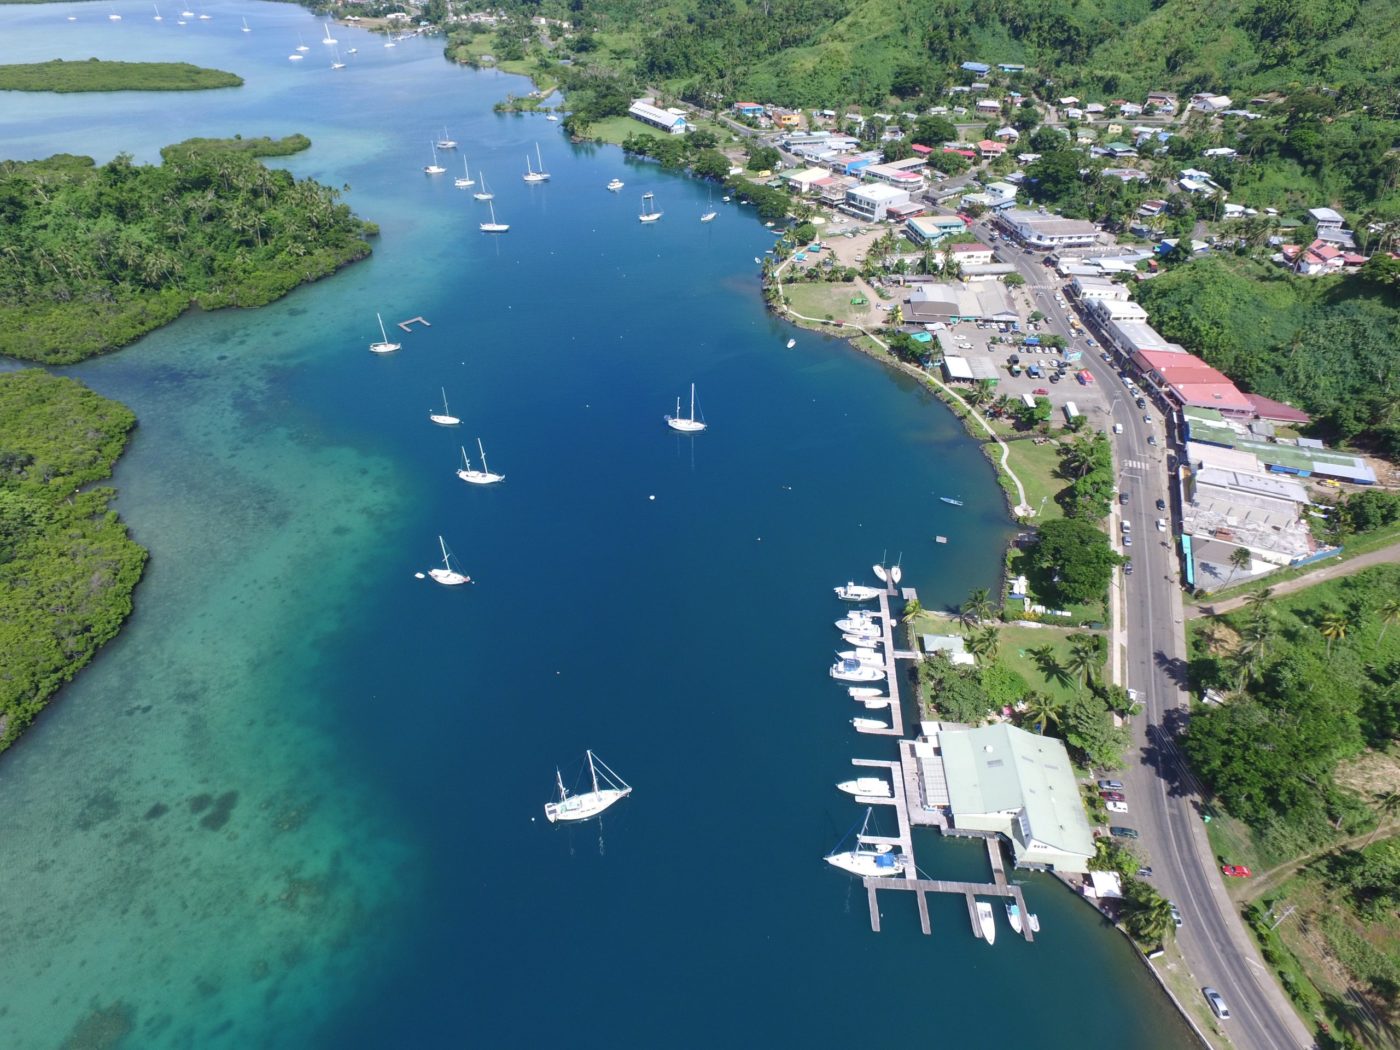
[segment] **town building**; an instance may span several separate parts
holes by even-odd
[[[1071,289],[1076,298],[1086,304],[1093,301],[1104,300],[1127,302],[1131,296],[1127,286],[1104,277],[1077,275],[1071,282]]]
[[[844,206],[846,210],[867,221],[883,221],[891,208],[910,204],[911,198],[908,190],[880,183],[858,185],[847,191]]]
[[[1212,409],[1224,417],[1248,420],[1254,417],[1254,407],[1225,375],[1192,354],[1156,349],[1142,349],[1133,354],[1133,362],[1150,386],[1183,407]]]
[[[818,167],[803,168],[784,172],[781,177],[792,189],[800,194],[805,195],[815,192],[818,185],[831,177],[831,173],[827,169]]]
[[[952,258],[958,265],[972,266],[987,265],[993,263],[993,248],[979,242],[963,242],[949,246]]]
[[[947,216],[921,216],[908,220],[905,226],[906,235],[915,245],[936,244],[950,236],[959,235],[967,231],[967,225],[959,218]]]
[[[1167,92],[1149,92],[1146,98],[1146,104],[1154,106],[1158,111],[1166,113],[1174,113],[1178,104],[1176,96]]]
[[[651,126],[656,127],[671,134],[683,134],[688,130],[689,126],[683,112],[658,107],[649,99],[638,99],[633,102],[628,111],[630,116]]]
[[[973,73],[980,76],[989,73],[991,68],[990,64],[973,61],[966,61],[961,64],[960,68],[965,71]]]
[[[863,177],[906,190],[911,196],[922,192],[926,185],[923,170],[925,166],[922,158],[914,158],[919,162],[912,166],[899,163],[867,165],[862,171]]]
[[[1010,235],[1029,247],[1040,249],[1049,249],[1092,245],[1098,241],[1099,231],[1092,223],[1034,211],[1009,209],[998,215],[997,222]]]
[[[1010,322],[1019,320],[1019,316],[1004,285],[994,281],[971,284],[959,281],[924,282],[912,290],[901,307],[902,315],[906,323],[928,325],[959,320]]]

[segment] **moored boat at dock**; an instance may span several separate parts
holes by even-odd
[[[851,723],[856,730],[862,732],[868,732],[881,731],[889,729],[889,724],[881,720],[862,717],[852,718]]]
[[[883,592],[879,589],[849,582],[845,585],[834,588],[836,596],[841,600],[855,602],[864,602],[874,600]]]
[[[989,903],[978,901],[976,905],[977,918],[982,937],[989,945],[994,944],[996,936],[993,910]]]
[[[1023,930],[1022,918],[1019,906],[1013,901],[1008,901],[1005,907],[1009,924],[1015,933],[1021,934]]]
[[[888,782],[879,777],[861,777],[841,782],[836,785],[839,790],[849,794],[859,796],[888,797],[892,794]]]
[[[858,682],[876,682],[885,680],[885,674],[882,669],[865,664],[858,660],[840,660],[830,668],[829,675],[839,681]]]
[[[868,807],[859,831],[855,837],[854,849],[844,850],[839,847],[852,837],[849,831],[838,847],[823,858],[830,864],[853,875],[864,877],[893,878],[903,873],[906,865],[906,859],[888,848],[880,848],[867,844],[865,832],[869,825],[873,811]]]

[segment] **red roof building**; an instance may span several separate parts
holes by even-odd
[[[1006,152],[1007,147],[1005,143],[1000,142],[988,139],[984,139],[977,143],[977,149],[980,154],[984,156],[999,156]]]
[[[1167,394],[1184,407],[1214,408],[1227,416],[1250,419],[1256,415],[1254,406],[1225,375],[1194,355],[1166,351],[1144,350],[1134,354],[1134,362],[1152,384]]]
[[[1251,403],[1258,417],[1268,420],[1287,423],[1307,424],[1311,422],[1311,418],[1308,414],[1289,405],[1252,393],[1247,393],[1243,396]]]
[[[921,144],[911,144],[911,150],[914,154],[924,156],[930,155],[933,151],[931,147]]]

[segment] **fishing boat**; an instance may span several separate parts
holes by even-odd
[[[1015,933],[1021,934],[1023,929],[1022,918],[1019,907],[1014,901],[1008,901],[1005,906],[1007,917],[1010,925]]]
[[[888,723],[877,719],[861,717],[851,719],[852,726],[859,732],[873,732],[887,730],[889,727]]]
[[[863,602],[876,599],[883,592],[877,588],[861,585],[857,585],[849,581],[846,585],[833,588],[836,595],[840,600],[855,602]]]
[[[837,652],[838,659],[844,662],[853,660],[863,665],[878,668],[883,668],[886,662],[883,657],[879,654],[867,649],[853,649]]]
[[[609,191],[616,192],[623,188],[625,184],[623,181],[617,178],[614,178],[607,183],[606,187]]]
[[[325,34],[322,43],[326,45],[333,45],[338,43],[338,40],[331,35],[328,21],[324,23],[324,30]]]
[[[401,344],[390,342],[387,338],[387,334],[383,324],[381,315],[377,312],[376,316],[381,330],[381,341],[370,343],[369,348],[370,352],[380,354],[389,353],[401,349]]]
[[[835,627],[842,632],[860,633],[870,630],[878,630],[879,615],[868,610],[860,609],[853,609],[848,615],[835,622]]]
[[[887,572],[884,566],[877,564],[872,567],[873,574],[883,583],[889,582]]]
[[[544,804],[545,813],[549,822],[586,820],[599,815],[632,792],[631,787],[590,751],[586,752],[592,787],[590,791],[570,795],[563,782],[561,772],[556,768],[556,780],[559,796],[558,800]]]
[[[708,425],[704,422],[696,419],[695,384],[691,383],[691,395],[690,414],[688,418],[680,416],[680,401],[678,397],[675,415],[667,415],[663,417],[668,426],[674,430],[687,433],[695,433],[705,430]]]
[[[795,338],[789,338],[786,343],[786,348],[790,349],[796,347],[796,342]]]
[[[490,192],[483,172],[478,173],[482,175],[481,180],[481,189],[473,194],[475,199],[481,201],[490,201],[494,199],[494,194]]]
[[[431,175],[438,175],[444,173],[446,169],[438,164],[436,146],[430,142],[430,148],[432,152],[432,162],[423,168],[424,173]]]
[[[841,791],[855,796],[871,796],[888,797],[892,794],[888,782],[879,777],[862,777],[837,783],[836,787]]]
[[[848,693],[853,699],[864,701],[877,698],[883,695],[879,688],[869,687],[853,687],[848,688]]]
[[[494,203],[489,195],[487,199],[491,217],[491,221],[479,223],[479,228],[482,232],[495,233],[501,233],[508,232],[510,228],[509,224],[499,223],[494,214]]]
[[[645,224],[653,223],[660,220],[663,214],[660,210],[656,210],[654,206],[654,193],[648,192],[642,196],[642,210],[639,214],[639,220]]]
[[[456,472],[458,477],[466,483],[478,485],[488,485],[498,483],[504,480],[504,475],[490,472],[485,456],[483,447],[480,438],[478,444],[481,461],[481,469],[477,470],[472,468],[464,448],[461,449],[464,467]]]
[[[458,141],[451,139],[445,126],[444,128],[443,135],[436,143],[437,148],[445,150],[457,148]]]
[[[451,562],[451,556],[446,547],[443,537],[439,536],[440,545],[443,556],[443,567],[430,569],[428,574],[431,579],[445,586],[456,586],[471,582],[469,577],[453,569]]]
[[[869,843],[866,834],[873,812],[873,807],[868,807],[859,831],[855,836],[854,848],[847,850],[840,849],[852,836],[849,831],[838,847],[823,858],[830,864],[855,876],[884,878],[898,876],[903,872],[906,864],[906,859],[887,848],[881,849]]]
[[[450,413],[445,392],[445,388],[440,388],[442,393],[443,401],[443,409],[440,414],[435,412],[430,411],[429,417],[430,421],[438,425],[445,426],[455,426],[460,424],[461,420]]]
[[[464,175],[454,179],[454,186],[458,188],[469,188],[476,185],[475,181],[470,177],[466,158],[464,155],[463,159],[464,171]]]
[[[881,638],[879,634],[842,634],[843,641],[860,649],[873,650],[881,645]]]
[[[875,682],[884,680],[885,674],[882,669],[865,664],[858,660],[853,659],[839,661],[830,668],[829,676],[840,681],[853,682]]]
[[[536,143],[537,161],[539,165],[538,169],[531,167],[530,159],[527,153],[527,171],[522,177],[525,182],[532,184],[540,183],[550,180],[550,175],[543,169],[542,160],[539,155],[539,147]]]
[[[946,504],[960,507],[964,505],[963,500],[956,498],[943,496],[939,499]]]
[[[994,944],[996,935],[993,911],[991,905],[985,902],[978,901],[976,907],[978,922],[982,938],[990,945]]]

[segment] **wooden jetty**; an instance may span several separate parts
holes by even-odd
[[[397,323],[398,327],[407,333],[411,333],[415,324],[418,324],[424,327],[431,327],[430,322],[425,318],[421,316],[417,316]]]
[[[865,734],[897,737],[904,737],[904,729],[897,668],[897,660],[901,658],[912,658],[917,655],[896,650],[894,642],[894,624],[891,614],[889,597],[892,592],[888,585],[879,595],[879,612],[882,632],[881,645],[884,658],[886,678],[889,686],[891,721],[889,728],[881,730],[862,730]]]
[[[865,877],[861,880],[867,891],[872,931],[880,932],[880,920],[877,891],[909,891],[915,893],[920,917],[921,930],[925,935],[932,934],[926,894],[935,893],[961,894],[965,898],[971,927],[975,936],[981,939],[982,935],[976,907],[978,896],[1011,898],[1017,905],[1022,915],[1022,935],[1027,942],[1034,942],[1034,933],[1029,922],[1029,912],[1020,886],[1012,884],[985,884],[915,878],[911,879]]]

